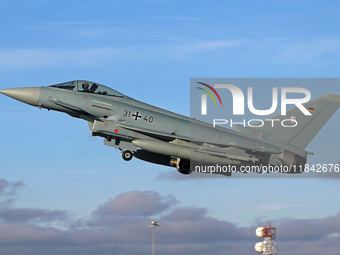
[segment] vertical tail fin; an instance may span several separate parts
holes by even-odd
[[[286,116],[279,114],[266,119],[263,126],[255,129],[269,133],[269,139],[289,144],[298,148],[305,149],[317,134],[336,111],[340,105],[340,96],[335,94],[328,94],[303,104],[305,107],[312,115],[305,115],[296,107],[288,110]],[[278,123],[286,119],[286,121],[282,123],[288,126],[294,126],[294,118],[298,124],[294,127],[284,127]],[[293,123],[288,123],[290,119]],[[273,123],[275,127],[271,127]]]

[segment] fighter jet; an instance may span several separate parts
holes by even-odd
[[[68,82],[44,87],[29,87],[5,89],[0,90],[0,93],[27,104],[40,108],[66,113],[73,117],[87,121],[92,135],[104,138],[104,145],[117,148],[122,154],[124,160],[129,161],[134,157],[152,163],[174,167],[182,174],[189,174],[194,170],[193,165],[203,164],[201,165],[217,164],[236,167],[239,171],[241,166],[289,166],[289,171],[282,171],[286,173],[302,173],[307,159],[307,154],[314,154],[304,150],[307,146],[340,106],[340,95],[328,94],[303,104],[312,115],[306,116],[297,107],[287,111],[287,115],[299,120],[299,125],[293,128],[280,127],[272,128],[270,120],[260,127],[247,127],[235,125],[234,130],[216,126],[184,116],[138,101],[104,85],[84,80],[77,80]],[[283,120],[286,116],[276,115],[267,119]],[[221,174],[231,175],[230,171]]]

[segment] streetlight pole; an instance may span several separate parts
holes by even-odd
[[[160,225],[161,224],[155,221],[151,221],[153,222],[150,222],[149,226],[153,228],[153,242],[152,255],[156,254],[155,253],[155,250],[154,252],[155,248],[155,226],[159,227]]]
[[[154,254],[155,250],[154,252],[155,246],[155,226],[153,226],[153,248],[152,255],[154,255]]]

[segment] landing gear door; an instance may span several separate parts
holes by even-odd
[[[91,132],[93,136],[98,136],[105,137],[104,142],[105,145],[112,147],[133,151],[133,152],[137,151],[137,147],[125,138],[124,140],[124,136],[120,136],[115,133],[116,126],[110,125],[106,125],[102,122],[93,121],[95,122],[91,123],[93,122],[88,122],[89,127]]]
[[[137,151],[137,147],[133,144],[129,142],[123,141],[119,138],[111,138],[110,140],[106,139],[104,139],[104,144],[108,146],[114,147],[126,150],[129,150],[134,152]]]

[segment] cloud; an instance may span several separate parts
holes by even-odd
[[[148,18],[152,20],[167,21],[192,21],[196,22],[199,21],[203,21],[204,19],[196,17],[186,16],[153,16]]]
[[[189,43],[166,43],[161,46],[155,46],[151,44],[139,45],[130,44],[130,46],[121,45],[108,47],[99,47],[67,48],[25,48],[0,49],[0,68],[4,69],[15,68],[52,68],[69,66],[90,67],[95,67],[100,66],[109,62],[120,63],[127,60],[142,60],[149,61],[153,59],[160,59],[188,54],[195,53],[217,50],[227,48],[234,48],[245,44],[243,41],[215,40]]]
[[[176,171],[172,170],[158,174],[155,178],[155,180],[172,181],[178,181],[191,180],[190,175],[186,175],[180,174]]]
[[[207,212],[208,211],[204,208],[199,208],[186,207],[182,208],[178,208],[170,213],[164,217],[162,218],[169,221],[186,221],[188,220],[193,221],[197,221],[204,218]]]
[[[21,245],[25,245],[38,248],[39,244],[44,245],[51,245],[51,243],[55,243],[65,238],[65,232],[49,227],[40,227],[35,225],[6,223],[1,223],[0,226],[1,227],[0,234],[0,242],[1,246],[0,250],[4,250],[4,246],[10,247],[15,250],[15,248]],[[8,250],[6,254],[10,254]],[[30,254],[29,252],[25,254]],[[12,253],[13,254],[17,253]]]
[[[273,211],[282,210],[296,208],[302,208],[315,207],[315,205],[303,204],[278,204],[272,203],[274,204],[260,204],[251,206],[247,206],[246,208],[252,210],[262,210],[266,211],[271,210]]]
[[[288,63],[301,64],[309,63],[318,59],[326,57],[330,57],[340,53],[340,38],[329,38],[325,39],[314,39],[295,41],[288,42],[285,40],[283,40],[281,45],[280,43],[271,46],[278,48],[277,54],[274,54],[273,60],[284,64]],[[332,59],[338,63],[336,58]]]
[[[95,66],[108,60],[122,56],[131,50],[131,49],[123,47],[103,47],[101,48],[68,49],[47,49],[43,48],[27,49],[16,49],[0,50],[0,68],[34,68],[57,67],[68,65],[76,65],[82,67]]]
[[[182,206],[173,196],[165,196],[153,191],[132,191],[123,193],[98,206],[89,217],[72,221],[64,211],[58,210],[48,210],[36,208],[16,208],[8,206],[0,208],[0,253],[5,255],[28,254],[50,254],[81,255],[94,254],[98,255],[115,254],[151,254],[152,231],[148,225],[151,220],[157,220],[162,224],[156,230],[156,251],[165,255],[184,254],[192,255],[215,254],[254,254],[254,244],[261,240],[255,236],[255,230],[257,226],[268,225],[267,221],[259,221],[256,226],[240,227],[229,221],[209,216],[206,208]],[[340,213],[329,217],[304,220],[298,219],[276,219],[272,222],[276,224],[278,249],[281,255],[291,254],[292,250],[296,253],[303,255],[323,254],[328,255],[338,254],[340,247]],[[2,191],[20,184],[3,181]],[[54,227],[38,225],[43,221],[56,221]],[[57,227],[57,223],[68,218],[67,225],[62,228]]]
[[[340,228],[340,212],[336,215],[332,216],[321,219],[307,219],[303,220],[299,219],[285,219],[278,222],[277,226],[280,230],[280,235],[282,240],[297,241],[297,240],[306,241],[322,240],[322,239],[330,237],[335,237],[339,238]],[[294,231],[291,230],[294,229]]]
[[[51,210],[32,208],[0,208],[0,219],[6,222],[26,222],[30,221],[41,222],[62,221],[67,220],[69,216],[67,212],[63,211],[55,210]]]
[[[0,196],[6,195],[4,196],[10,196],[14,195],[17,191],[17,189],[25,185],[24,184],[22,181],[12,182],[10,182],[6,180],[2,179],[0,179]]]
[[[133,191],[131,192],[127,192],[120,195],[113,199],[111,199],[103,205],[98,207],[98,209],[93,213],[96,215],[110,215],[133,216],[149,216],[160,213],[166,210],[178,202],[173,196],[162,196],[156,192],[152,191],[146,191],[142,192],[138,191]]]
[[[246,45],[246,41],[238,40],[210,40],[208,41],[204,41],[197,43],[191,43],[179,45],[175,45],[173,50],[175,55],[181,55],[191,53],[197,53],[206,51],[210,51],[228,48],[235,48]]]
[[[0,219],[3,223],[16,222],[33,222],[37,223],[57,221],[64,221],[68,219],[69,215],[67,212],[58,210],[50,210],[35,208],[13,208],[14,201],[18,198],[16,196],[19,189],[24,186],[24,181],[10,182],[0,178],[0,198],[2,202],[0,204]]]
[[[189,175],[180,174],[175,170],[170,170],[170,171],[159,173],[155,178],[155,180],[170,181],[203,181],[209,178],[227,178],[223,175],[216,175],[218,174],[213,175],[202,173],[193,172]]]
[[[24,186],[24,183],[21,181],[14,182],[10,182],[6,180],[2,179],[0,179],[0,206],[6,206],[10,204],[15,200],[16,196],[17,193],[20,188]]]
[[[132,61],[157,61],[167,59],[175,60],[178,59],[182,61],[183,56],[202,56],[200,54],[209,54],[216,52],[223,55],[227,51],[231,54],[237,54],[238,58],[243,59],[245,56],[252,61],[256,63],[262,62],[278,64],[301,64],[312,63],[317,66],[328,65],[333,65],[338,63],[337,57],[340,53],[340,38],[332,38],[320,39],[314,38],[307,40],[295,40],[284,38],[266,38],[254,41],[246,38],[242,39],[229,39],[221,38],[213,40],[199,40],[191,38],[174,36],[171,40],[168,34],[160,30],[156,37],[166,41],[160,45],[155,45],[152,38],[155,36],[153,32],[145,31],[137,36],[134,32],[113,33],[116,34],[123,34],[124,39],[119,38],[115,46],[63,48],[58,47],[52,48],[4,48],[0,49],[0,68],[4,69],[15,68],[52,68],[69,66],[90,67],[96,67],[110,63],[110,65]],[[100,37],[107,38],[108,34],[112,34],[109,30],[100,32],[95,27],[84,31],[77,32],[79,37]],[[137,45],[133,39],[131,42],[131,34],[141,39]],[[79,35],[82,33],[86,35]],[[75,36],[74,32],[71,33]]]

